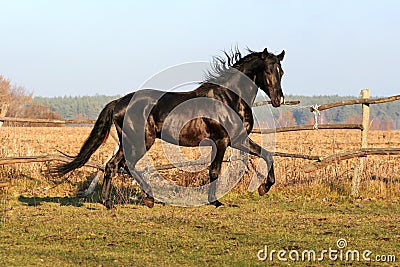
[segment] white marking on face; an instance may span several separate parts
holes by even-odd
[[[281,105],[284,104],[284,97],[282,96],[280,100],[281,100],[281,104],[280,102]]]
[[[280,74],[280,70],[279,66],[277,66],[277,70],[278,74]]]

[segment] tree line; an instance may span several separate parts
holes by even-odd
[[[35,97],[34,100],[42,105],[50,106],[53,112],[60,114],[63,119],[96,119],[105,104],[120,97],[119,95],[112,96],[98,95],[93,96],[68,96],[48,98],[49,97]],[[270,107],[275,121],[276,127],[285,127],[289,126],[314,124],[314,115],[310,111],[309,107],[313,105],[318,105],[357,98],[353,96],[340,96],[336,95],[330,96],[313,96],[287,95],[286,100],[301,100],[300,104],[296,106],[282,106],[278,109]],[[371,129],[392,130],[400,129],[400,101],[393,102],[376,105],[372,105],[371,110]],[[319,123],[361,123],[361,105],[352,105],[350,106],[344,106],[322,111],[319,118]],[[260,124],[262,125],[265,110],[255,108],[256,117],[261,120]]]
[[[117,95],[113,96],[99,95],[93,96],[73,96],[51,97],[34,97],[35,102],[39,103],[43,105],[48,106],[56,113],[60,114],[63,119],[80,120],[92,120],[97,119],[97,117],[106,104],[111,101],[120,97]]]

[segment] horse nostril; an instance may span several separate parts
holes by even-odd
[[[284,97],[282,96],[280,100],[280,103],[281,105],[284,104],[285,100],[284,102]]]

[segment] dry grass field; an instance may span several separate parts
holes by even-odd
[[[70,155],[75,155],[90,131],[90,127],[3,127],[0,131],[0,157],[27,156],[49,154],[57,154],[58,150]],[[344,197],[349,196],[353,169],[358,159],[343,160],[310,173],[303,173],[302,167],[311,162],[303,159],[298,159],[275,157],[276,185],[274,190],[297,190],[304,193],[318,196],[321,187],[330,192],[330,196]],[[17,164],[7,166],[0,166],[0,181],[8,183],[9,190],[15,193],[33,195],[57,195],[62,196],[75,194],[79,186],[87,186],[85,182],[96,171],[92,168],[86,167],[77,170],[68,175],[68,179],[53,177],[47,173],[48,168],[57,162]],[[360,148],[360,132],[356,130],[317,130],[275,134],[276,142],[276,151],[312,155],[325,156]],[[361,195],[365,197],[398,199],[400,195],[400,156],[368,156],[362,176]],[[180,170],[172,169],[161,172],[166,178],[183,185],[196,185],[207,182],[208,178],[207,170],[188,174]],[[392,131],[371,131],[369,137],[369,147],[400,147],[400,132]],[[147,154],[155,165],[170,163],[164,154],[165,147],[158,141]],[[109,138],[105,144],[92,156],[91,161],[103,163],[112,152],[115,146],[113,139]],[[180,148],[187,160],[197,159],[201,155],[199,148]],[[246,190],[249,182],[250,174],[246,174],[235,190],[240,192]],[[124,174],[115,180],[115,184],[132,184],[132,180]],[[254,140],[261,144],[260,135],[252,135]]]
[[[251,173],[246,173],[235,189],[221,199],[227,207],[217,209],[211,206],[187,208],[156,204],[153,210],[143,206],[137,196],[137,188],[128,175],[118,175],[114,181],[114,194],[117,209],[109,211],[97,203],[97,194],[86,199],[75,198],[77,191],[86,187],[96,170],[86,167],[74,171],[65,178],[52,177],[47,170],[56,162],[20,164],[0,166],[0,235],[0,265],[5,266],[116,266],[256,266],[260,265],[281,266],[340,266],[344,264],[358,266],[394,266],[400,259],[400,156],[372,156],[367,158],[361,185],[361,198],[354,200],[350,197],[352,172],[357,159],[342,161],[310,173],[301,172],[308,160],[275,157],[276,183],[267,196],[262,197],[247,191]],[[75,156],[90,130],[86,127],[61,127],[49,128],[1,127],[0,132],[0,157],[53,154],[59,150]],[[319,130],[276,134],[276,151],[324,156],[359,148],[360,131]],[[372,250],[374,258],[370,261],[329,260],[326,256],[322,261],[278,261],[275,253],[273,260],[259,261],[256,253],[267,245],[270,249],[290,251],[321,250],[336,247],[336,241],[340,238],[346,238],[349,250]],[[167,178],[179,184],[187,185],[204,183],[208,179],[207,170],[189,174],[177,169],[162,171]],[[400,132],[371,131],[369,139],[369,147],[400,147]],[[92,157],[92,161],[102,163],[114,149],[115,142],[110,138]],[[149,151],[149,156],[158,164],[168,163],[160,142]],[[182,148],[183,154],[190,160],[201,156],[198,148]],[[377,263],[376,255],[386,257],[386,262]],[[253,139],[260,142],[260,136],[254,135]]]

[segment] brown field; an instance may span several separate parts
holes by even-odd
[[[353,169],[358,159],[346,160],[332,164],[311,173],[303,173],[302,167],[311,162],[307,160],[275,157],[275,167],[277,183],[273,190],[295,191],[306,195],[320,197],[348,197],[350,193],[350,188]],[[90,127],[33,127],[2,127],[0,131],[0,158],[6,157],[30,155],[55,154],[59,150],[71,155],[75,155],[90,131]],[[79,188],[87,186],[87,181],[95,172],[94,168],[85,167],[77,170],[68,175],[67,179],[54,177],[47,173],[47,169],[56,162],[17,164],[6,166],[0,166],[0,181],[7,184],[8,190],[16,194],[33,195],[54,195],[61,196],[74,195]],[[317,131],[306,131],[276,134],[276,151],[313,155],[326,156],[336,153],[357,149],[360,145],[360,132],[356,130],[319,130]],[[362,178],[361,196],[368,198],[397,199],[400,197],[400,156],[371,156],[367,158]],[[184,185],[205,183],[208,179],[207,170],[189,174],[177,169],[162,171],[167,178]],[[369,147],[400,147],[400,132],[390,131],[371,131],[369,137]],[[114,140],[110,137],[107,142],[92,156],[91,160],[100,163],[104,162],[116,146]],[[168,159],[164,156],[162,143],[158,141],[148,153],[155,165],[168,163]],[[120,175],[114,182],[118,193],[118,188],[127,192],[131,192],[132,179],[125,175]],[[189,159],[199,158],[200,152],[198,148],[182,148],[183,154]],[[234,190],[241,192],[247,189],[250,177],[247,173]],[[254,140],[260,143],[260,135],[253,135]]]

